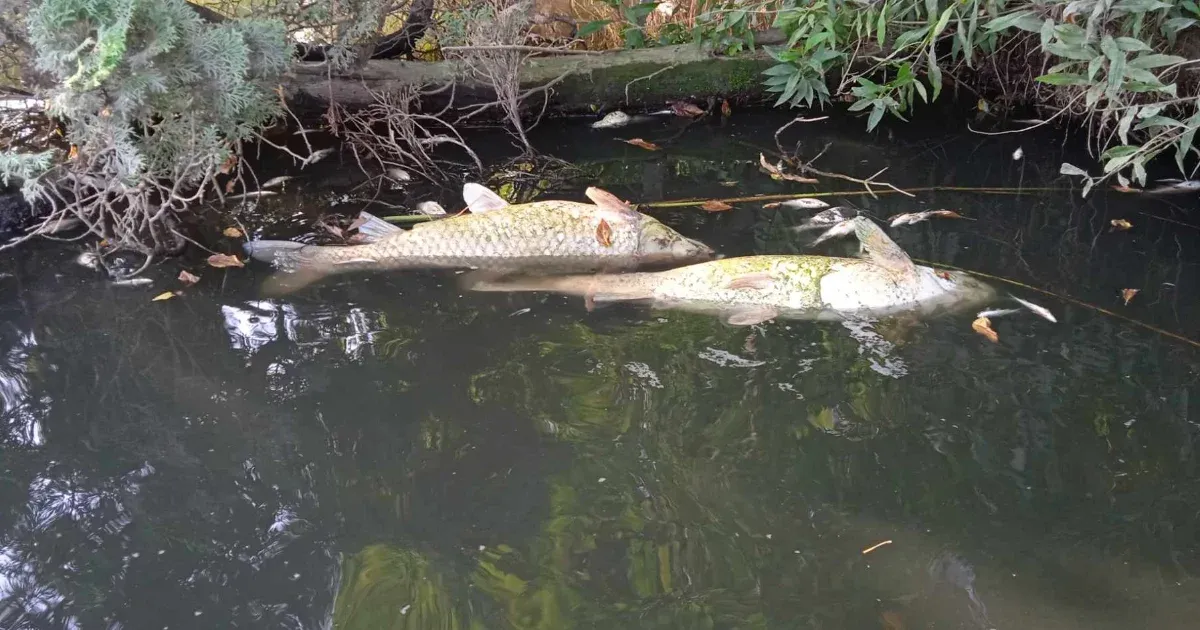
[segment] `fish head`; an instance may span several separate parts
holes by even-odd
[[[656,263],[689,262],[708,260],[715,257],[715,250],[698,240],[688,238],[666,225],[650,217],[644,217],[639,227],[639,258],[644,262]]]

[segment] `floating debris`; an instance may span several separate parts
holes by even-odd
[[[591,128],[617,128],[629,124],[633,118],[624,112],[618,110],[609,113],[600,120],[592,123]]]
[[[253,191],[226,196],[226,200],[244,199],[251,199],[263,197],[274,196],[278,194],[278,192],[262,190]]]
[[[150,285],[153,282],[150,278],[140,277],[132,278],[114,280],[109,283],[113,286],[122,287],[133,287]]]

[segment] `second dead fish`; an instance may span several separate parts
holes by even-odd
[[[829,208],[831,205],[817,198],[800,198],[784,201],[764,204],[764,208],[770,209],[774,208],[797,209],[822,209]]]
[[[792,228],[795,231],[804,231],[828,228],[858,216],[858,212],[839,207],[835,207],[815,214],[800,225]]]

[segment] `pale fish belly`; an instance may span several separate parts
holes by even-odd
[[[836,265],[820,282],[820,293],[822,301],[828,309],[844,312],[867,311],[885,312],[912,307],[920,304],[933,306],[938,304],[955,302],[960,296],[954,282],[939,277],[934,270],[918,265],[916,276],[911,278],[901,277],[866,261]]]
[[[674,304],[689,302],[703,302],[708,304],[730,306],[761,306],[800,311],[820,308],[820,280],[829,271],[831,259],[825,257],[774,255],[763,255],[706,262],[663,272],[663,280],[655,287],[654,296],[659,302]]]

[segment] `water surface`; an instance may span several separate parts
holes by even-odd
[[[1001,287],[1053,310],[1057,325],[1025,313],[995,320],[999,345],[972,332],[969,315],[860,324],[782,322],[735,329],[708,317],[619,305],[587,312],[578,299],[536,294],[462,294],[446,272],[345,276],[279,301],[260,297],[261,267],[226,271],[190,266],[203,280],[176,299],[151,303],[150,296],[177,287],[178,261],[151,269],[154,287],[112,287],[75,262],[77,247],[39,243],[0,258],[0,628],[371,628],[1186,628],[1200,614],[1200,542],[1196,347],[1096,311],[1007,284]],[[878,216],[948,207],[976,220],[930,222],[889,231],[914,256],[996,275],[1088,302],[1186,337],[1200,336],[1200,235],[1195,196],[1152,199],[1102,191],[1085,200],[1067,190],[1014,196],[947,191],[834,197]],[[582,199],[582,188],[595,183],[636,202],[812,190],[766,177],[756,166],[785,115],[737,112],[730,120],[682,127],[678,120],[598,133],[582,122],[546,123],[534,133],[539,149],[580,169],[575,180],[544,176],[545,195]],[[810,157],[829,144],[817,167],[864,177],[888,166],[881,178],[904,187],[950,186],[1068,187],[1058,163],[1089,164],[1082,152],[1055,136],[980,136],[956,125],[921,123],[867,135],[853,119],[796,126],[781,139]],[[811,213],[740,204],[734,211],[709,215],[693,206],[653,214],[728,254],[802,252],[806,238],[789,230]],[[318,213],[355,192],[350,158],[305,172],[291,193],[265,202],[268,210]],[[446,189],[415,186],[380,196],[397,204],[433,197],[456,209],[454,182]],[[293,236],[311,224],[294,219],[256,229],[256,236]],[[492,164],[507,158],[503,134],[477,135]],[[613,139],[640,136],[664,147],[649,153]],[[1135,224],[1128,233],[1109,230],[1114,217]],[[1127,307],[1118,296],[1123,288],[1141,289]],[[822,187],[855,192],[855,184],[833,181]]]

